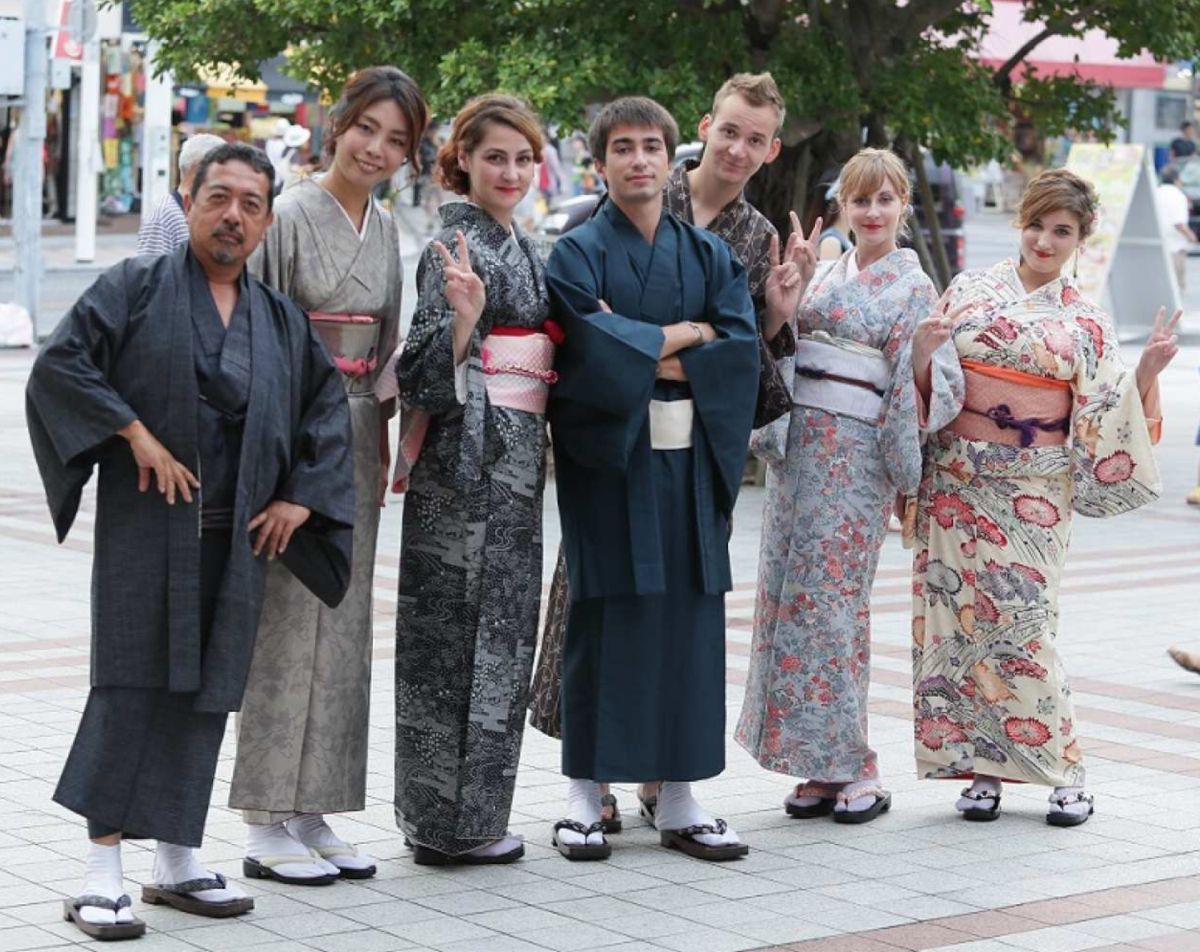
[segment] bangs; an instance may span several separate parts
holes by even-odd
[[[864,149],[849,160],[843,168],[839,177],[838,198],[843,204],[858,198],[869,196],[888,185],[906,202],[910,192],[907,169],[903,162],[893,152],[877,149]]]

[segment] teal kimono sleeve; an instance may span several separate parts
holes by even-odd
[[[557,381],[552,388],[548,414],[558,451],[587,468],[626,469],[638,437],[646,423],[664,336],[660,327],[599,309],[599,287],[587,257],[568,237],[557,243],[547,265],[547,284],[553,314],[567,337],[556,356]]]
[[[759,365],[756,314],[748,287],[745,270],[723,245],[713,242],[707,247],[708,255],[699,259],[706,262],[707,307],[703,319],[711,324],[718,336],[715,340],[701,346],[683,350],[679,354],[690,385],[697,416],[705,434],[719,480],[718,502],[726,515],[731,512],[741,484],[757,397]]]

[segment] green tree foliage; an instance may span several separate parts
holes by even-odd
[[[184,78],[203,66],[232,65],[246,78],[256,78],[257,63],[287,50],[290,73],[313,81],[335,94],[349,72],[368,63],[396,63],[418,79],[437,114],[448,117],[471,95],[499,88],[525,96],[547,119],[572,128],[586,125],[585,107],[620,94],[644,93],[663,101],[681,121],[685,136],[709,105],[711,94],[725,77],[738,70],[771,70],[789,102],[783,154],[757,184],[759,200],[777,221],[808,203],[812,178],[866,142],[897,147],[911,157],[921,147],[960,167],[1004,155],[1011,147],[1006,128],[1016,114],[1050,135],[1081,128],[1103,139],[1111,138],[1118,119],[1113,92],[1072,77],[1040,76],[1024,67],[1046,38],[1100,28],[1119,41],[1122,56],[1146,49],[1167,60],[1190,59],[1200,48],[1200,0],[1097,0],[1093,2],[1026,1],[1023,15],[1042,29],[1011,61],[997,68],[981,64],[980,47],[994,10],[987,0],[648,0],[130,0],[139,23],[164,43],[160,61]]]

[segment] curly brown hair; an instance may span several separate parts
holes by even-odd
[[[470,154],[479,146],[491,124],[496,123],[506,125],[525,137],[532,149],[535,162],[540,162],[545,142],[537,116],[524,100],[506,94],[492,93],[470,99],[454,118],[450,137],[439,149],[435,166],[437,179],[442,186],[459,195],[467,195],[470,191],[469,175],[459,166],[458,157],[460,151]]]
[[[1079,222],[1081,240],[1087,238],[1095,229],[1099,207],[1099,199],[1091,183],[1065,168],[1045,170],[1034,177],[1023,192],[1015,223],[1016,227],[1023,229],[1044,216],[1056,211],[1066,211],[1072,213]]]
[[[356,71],[347,82],[338,101],[332,109],[330,126],[322,147],[326,165],[332,162],[339,139],[362,115],[369,107],[382,100],[391,100],[398,106],[408,125],[409,143],[405,154],[416,171],[420,171],[419,155],[416,146],[428,123],[428,108],[417,83],[401,70],[392,66],[372,66]]]

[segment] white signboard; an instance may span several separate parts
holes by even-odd
[[[1086,240],[1078,270],[1081,293],[1109,311],[1121,340],[1144,339],[1152,325],[1157,307],[1164,304],[1170,311],[1181,306],[1180,294],[1167,249],[1163,243],[1155,198],[1156,181],[1149,154],[1142,145],[1128,144],[1106,146],[1090,143],[1072,144],[1066,166],[1093,184],[1101,202],[1096,231]]]

